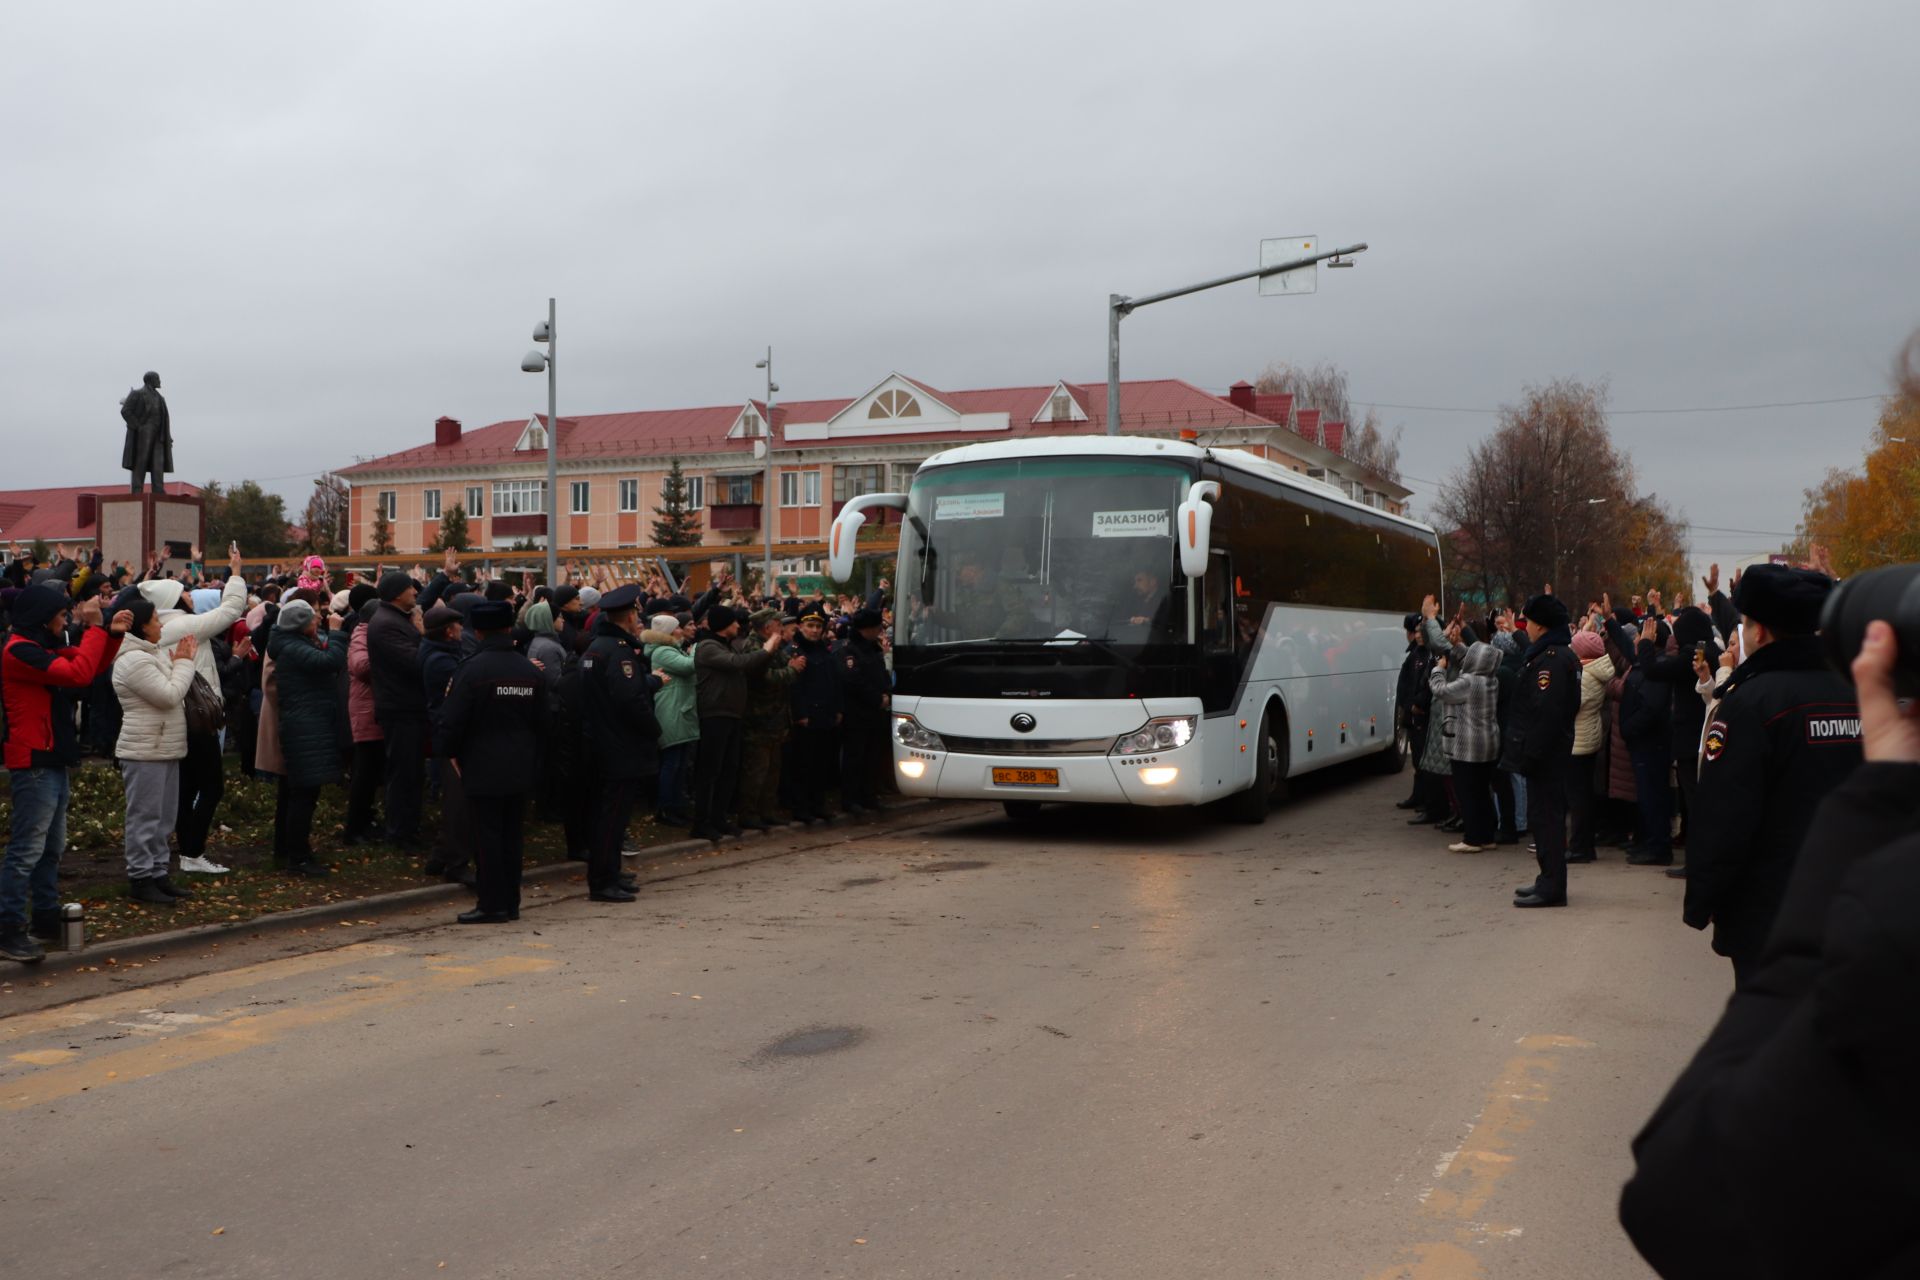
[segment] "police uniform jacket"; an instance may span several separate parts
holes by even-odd
[[[420,650],[423,692],[436,757],[449,754],[445,748],[443,710],[459,667],[468,659],[460,642],[430,639],[423,639]]]
[[[1799,1280],[1803,1277],[1908,1277],[1920,1274],[1920,1226],[1912,1212],[1912,1134],[1919,1119],[1910,1080],[1920,1057],[1920,1005],[1912,999],[1920,974],[1912,933],[1920,902],[1920,765],[1876,761],[1859,767],[1817,806],[1755,976],[1732,996],[1718,1024],[1633,1143],[1637,1171],[1620,1198],[1620,1221],[1643,1256],[1668,1280]],[[1698,853],[1689,849],[1690,879]]]
[[[844,709],[838,668],[831,646],[824,638],[818,642],[810,642],[803,636],[797,640],[797,652],[808,661],[806,669],[798,675],[792,687],[792,714],[795,721],[805,719],[810,730],[832,729]]]
[[[459,763],[464,789],[473,794],[522,794],[537,786],[550,713],[546,683],[532,662],[512,648],[509,637],[502,633],[482,634],[478,652],[459,666],[441,712],[441,749]]]
[[[652,678],[639,640],[617,627],[610,616],[598,618],[594,636],[580,662],[580,707],[584,745],[596,772],[604,778],[627,779],[651,777],[658,773],[658,743],[661,731],[653,705]]]
[[[1581,662],[1571,648],[1571,633],[1563,626],[1545,634],[1528,648],[1514,692],[1499,767],[1524,775],[1536,775],[1561,758],[1571,757],[1580,702]]]
[[[1775,917],[1797,854],[1820,803],[1862,760],[1858,703],[1849,680],[1828,668],[1814,637],[1781,638],[1754,654],[1723,685],[1713,721],[1707,726],[1694,813],[1690,816],[1684,921],[1695,929],[1714,924],[1713,950],[1732,958],[1757,958]]]
[[[882,650],[878,644],[854,633],[834,648],[834,666],[839,679],[847,718],[876,718],[885,715],[885,705],[882,700],[891,690]]]

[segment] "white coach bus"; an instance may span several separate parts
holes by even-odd
[[[848,501],[831,528],[830,567],[836,580],[850,580],[858,531],[874,507],[903,511],[895,584],[892,731],[896,776],[903,794],[1001,800],[1016,818],[1047,802],[1195,805],[1225,799],[1237,818],[1260,823],[1291,777],[1366,754],[1394,773],[1407,753],[1394,702],[1406,641],[1402,618],[1442,587],[1439,548],[1432,528],[1352,501],[1337,490],[1239,450],[1140,437],[1047,438],[965,446],[934,455],[918,471],[907,494],[871,494]]]

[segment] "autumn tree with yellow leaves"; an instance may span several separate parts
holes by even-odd
[[[1796,562],[1819,558],[1841,577],[1891,563],[1920,561],[1920,334],[1908,343],[1902,360],[1896,393],[1887,401],[1874,428],[1863,464],[1858,470],[1831,468],[1819,484],[1806,490],[1798,539],[1783,550]]]

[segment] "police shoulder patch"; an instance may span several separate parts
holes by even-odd
[[[1551,687],[1552,679],[1552,669],[1542,667],[1536,675],[1536,684],[1539,690],[1544,691]]]
[[[1716,761],[1723,753],[1728,741],[1728,727],[1724,721],[1716,720],[1709,725],[1704,736],[1704,758],[1706,762]]]
[[[621,673],[624,678],[632,679],[635,673],[635,665],[631,659],[622,659],[620,663]]]
[[[845,657],[845,664],[848,669],[854,669],[857,665],[856,659],[850,654]]]

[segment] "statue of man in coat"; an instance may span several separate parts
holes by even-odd
[[[174,469],[168,409],[160,390],[161,382],[158,373],[149,371],[143,376],[143,385],[131,391],[121,405],[121,415],[126,425],[122,467],[131,473],[131,493],[140,494],[144,477],[151,475],[153,493],[164,495],[164,475]]]

